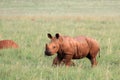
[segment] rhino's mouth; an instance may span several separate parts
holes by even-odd
[[[51,52],[49,51],[45,51],[45,55],[48,56],[52,56]]]

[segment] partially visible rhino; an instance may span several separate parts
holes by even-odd
[[[19,47],[18,44],[11,40],[1,40],[0,43],[0,49],[9,48],[18,48]]]

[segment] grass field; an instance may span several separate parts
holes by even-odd
[[[62,1],[56,0],[20,0],[1,0],[0,5],[0,40],[7,39],[11,39],[18,43],[20,47],[21,48],[15,49],[6,49],[0,50],[0,80],[119,80],[120,78],[120,22],[120,1],[118,0],[110,1],[112,0],[60,0]],[[60,33],[63,35],[67,35],[72,37],[76,36],[81,35],[89,36],[94,38],[99,41],[101,48],[101,53],[100,51],[101,58],[97,57],[98,64],[95,68],[91,68],[91,66],[90,61],[86,58],[78,60],[74,60],[77,66],[73,67],[69,67],[69,68],[64,66],[58,67],[53,67],[51,66],[53,58],[56,56],[48,57],[44,55],[44,50],[45,44],[50,41],[47,37],[47,33],[50,33],[54,35],[56,33]]]

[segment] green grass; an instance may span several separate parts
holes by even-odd
[[[112,1],[106,1],[102,0],[100,1],[84,0],[83,2],[79,2],[83,0],[66,0],[68,1],[61,0],[61,3],[57,0],[44,0],[42,3],[41,0],[35,0],[37,1],[30,0],[29,2],[26,0],[11,0],[13,1],[7,0],[5,0],[0,2],[0,40],[7,39],[11,39],[15,41],[15,42],[19,44],[20,48],[16,49],[8,49],[0,50],[0,80],[119,80],[120,78],[120,43],[119,44],[120,38],[120,34],[119,36],[120,30],[120,12],[119,7],[120,1],[116,0]],[[90,61],[86,58],[78,60],[74,60],[77,66],[73,67],[69,67],[69,68],[64,66],[56,67],[51,67],[53,58],[57,55],[55,55],[50,57],[44,56],[45,44],[50,41],[47,37],[47,33],[49,33],[54,34],[59,32],[63,35],[67,35],[72,37],[76,36],[81,35],[89,36],[95,38],[100,44],[101,49],[100,53],[101,57],[97,57],[98,64],[95,68],[91,68],[91,66]],[[89,11],[90,8],[93,11]],[[108,14],[109,12],[109,16],[107,16]],[[69,7],[67,6],[72,5]],[[96,13],[93,12],[96,11]],[[86,6],[83,5],[85,4]]]
[[[35,18],[35,22],[30,19],[15,19],[17,18],[9,20],[7,19],[1,19],[0,21],[1,27],[0,31],[1,39],[11,39],[15,41],[20,45],[20,49],[10,49],[0,50],[0,79],[3,80],[14,80],[16,79],[29,80],[74,80],[74,79],[78,80],[82,79],[87,80],[119,80],[120,68],[120,53],[119,40],[120,34],[119,36],[120,29],[119,25],[120,26],[119,22],[120,20],[99,20],[83,19],[79,20],[74,18],[72,19],[57,18],[53,19]],[[93,68],[91,68],[90,63],[88,59],[75,60],[76,66],[74,67],[67,68],[63,66],[64,67],[59,67],[55,68],[51,66],[53,58],[55,57],[55,55],[51,57],[45,57],[44,54],[44,50],[45,42],[46,44],[49,40],[46,35],[49,32],[53,34],[53,35],[57,32],[58,32],[64,35],[74,36],[83,35],[92,37],[98,40],[100,44],[101,48],[101,53],[100,51],[101,57],[99,58],[100,57],[97,58],[98,62],[99,63],[97,67]]]

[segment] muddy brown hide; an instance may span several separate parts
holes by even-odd
[[[54,58],[53,63],[53,65],[58,65],[65,64],[67,66],[76,65],[70,60],[75,59],[80,59],[86,57],[91,61],[92,66],[98,65],[97,64],[96,57],[98,53],[100,50],[99,43],[98,45],[97,41],[91,38],[83,36],[79,36],[74,38],[72,38],[68,36],[62,36],[58,33],[56,33],[55,37],[51,37],[53,36],[50,34],[48,34],[48,38],[52,39],[51,40],[50,43],[46,44],[45,55],[52,56],[50,55],[56,54],[58,55]]]
[[[9,48],[18,48],[19,47],[17,43],[16,43],[12,40],[1,40],[0,43],[0,49]]]

